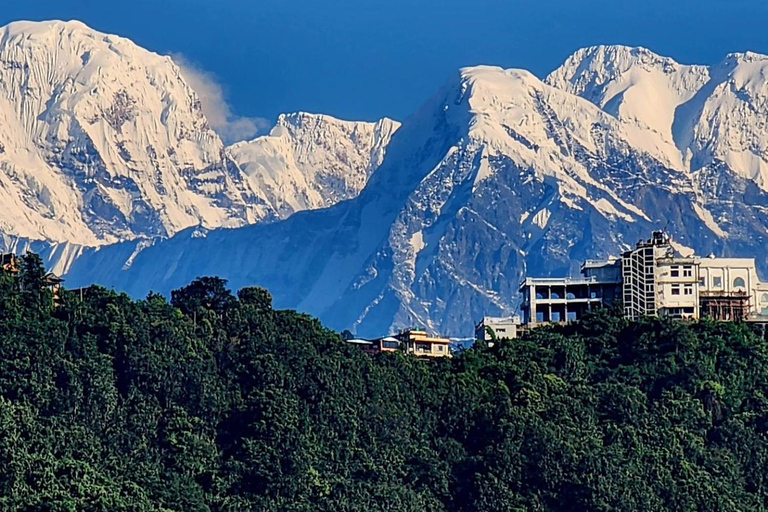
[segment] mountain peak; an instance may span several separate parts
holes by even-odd
[[[109,44],[117,45],[124,49],[146,53],[152,53],[139,47],[129,39],[116,35],[104,33],[94,29],[82,22],[77,20],[64,21],[60,20],[51,20],[47,21],[17,21],[0,28],[0,39],[5,45],[14,40],[18,44],[37,44],[43,47],[56,47],[63,51],[76,50],[79,46],[89,40],[94,44],[98,41]],[[114,47],[113,52],[118,50]]]
[[[276,127],[281,127],[293,129],[316,129],[322,126],[344,126],[350,129],[367,125],[374,126],[378,124],[392,125],[395,129],[400,123],[386,117],[374,122],[355,121],[343,120],[330,115],[324,114],[313,113],[301,111],[280,114],[276,122]]]
[[[461,69],[459,75],[458,95],[453,102],[458,105],[466,101],[472,114],[486,113],[498,111],[502,105],[522,101],[536,91],[541,91],[545,86],[538,77],[526,70],[518,69],[504,69],[500,67],[480,65]]]
[[[648,65],[663,65],[680,66],[677,62],[671,58],[662,56],[644,47],[636,47],[624,45],[596,45],[579,49],[566,59],[563,67],[568,68],[575,64],[582,66],[586,64],[591,66],[598,65],[615,69],[621,69],[631,65],[643,64]]]
[[[488,87],[498,89],[540,88],[542,85],[542,80],[527,70],[514,68],[506,69],[495,66],[475,66],[461,69],[461,76],[462,82],[471,86]]]
[[[747,63],[759,62],[763,62],[768,61],[768,55],[750,51],[744,52],[733,52],[728,54],[724,60],[724,62]]]
[[[82,22],[77,20],[60,20],[30,21],[23,20],[11,22],[0,30],[6,29],[10,34],[28,34],[43,33],[53,31],[73,31],[77,30],[98,33]]]
[[[249,217],[243,194],[233,180],[233,165],[225,159],[223,143],[211,129],[201,109],[199,99],[170,60],[136,46],[130,40],[97,32],[79,22],[14,22],[0,31],[0,128],[0,202],[15,212],[0,214],[0,227],[4,232],[21,237],[94,245],[147,236],[166,236],[199,223],[210,227],[242,225]]]
[[[251,187],[280,219],[299,211],[325,207],[356,196],[366,184],[370,176],[380,165],[391,137],[399,127],[399,123],[386,118],[375,123],[343,121],[327,115],[298,112],[279,115],[275,126],[268,135],[233,145],[228,149],[242,169]]]
[[[656,81],[674,81],[681,75],[701,76],[706,74],[706,66],[689,66],[680,64],[668,57],[661,56],[645,48],[616,45],[610,46],[603,45],[584,48],[574,53],[544,80],[549,84],[585,98],[602,107],[613,98],[610,94],[606,95],[606,85],[621,82],[628,84],[637,82],[642,73],[656,75]]]

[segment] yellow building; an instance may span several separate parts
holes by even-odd
[[[419,357],[452,357],[450,350],[451,341],[446,338],[433,337],[429,336],[427,332],[422,330],[411,329],[402,332],[396,337],[401,341],[403,350],[407,353],[415,355]]]

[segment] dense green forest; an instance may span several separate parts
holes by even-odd
[[[58,307],[42,282],[44,272],[38,257],[28,255],[18,275],[0,274],[0,510],[41,511],[478,511],[765,511],[768,497],[768,346],[745,325],[700,322],[691,324],[652,319],[635,324],[604,311],[574,325],[536,329],[520,339],[471,348],[451,360],[424,361],[397,353],[368,357],[305,314],[273,310],[268,292],[252,287],[233,295],[219,278],[202,278],[173,293],[170,303],[158,294],[139,301],[99,287],[64,294]]]

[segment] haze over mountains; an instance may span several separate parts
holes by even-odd
[[[78,23],[11,24],[0,35],[0,86],[10,99],[0,101],[1,201],[15,206],[0,214],[6,245],[21,251],[30,240],[67,279],[69,287],[98,282],[140,296],[151,290],[166,292],[200,275],[222,275],[236,288],[252,284],[270,288],[277,307],[291,307],[317,315],[332,327],[374,336],[415,323],[448,335],[466,336],[480,315],[513,313],[518,305],[517,287],[523,274],[556,275],[576,273],[581,259],[618,253],[652,230],[666,227],[680,244],[704,254],[755,256],[764,274],[768,269],[764,248],[768,226],[768,57],[750,53],[729,55],[718,66],[684,66],[644,49],[615,46],[580,49],[544,81],[525,71],[481,66],[461,70],[399,128],[396,122],[352,123],[309,114],[283,115],[270,135],[226,148],[208,126],[194,95],[171,60],[140,49],[125,39],[97,33]]]

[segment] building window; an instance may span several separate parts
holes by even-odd
[[[442,345],[438,345],[437,348],[438,352],[442,352],[444,351],[444,347]]]
[[[692,267],[688,266],[687,266],[683,268],[683,277],[692,277],[693,271]]]
[[[701,287],[706,287],[706,277],[701,277],[699,283]]]
[[[721,288],[722,286],[722,278],[720,277],[714,277],[713,280],[713,287],[716,288]]]
[[[671,289],[671,294],[674,295],[680,295],[680,286],[678,285],[673,285]]]
[[[577,313],[574,311],[569,311],[567,315],[567,320],[570,321],[576,321],[577,319]]]
[[[766,303],[768,303],[768,293],[764,293],[761,298],[761,302]]]
[[[685,285],[684,290],[684,295],[693,295],[693,286],[689,284],[690,285]]]
[[[733,286],[736,288],[744,288],[745,286],[745,282],[743,278],[739,277],[736,277],[733,282]]]
[[[670,273],[672,277],[679,277],[679,267],[675,266],[673,266],[672,268],[671,266],[671,271]]]
[[[559,293],[555,291],[552,291],[550,295],[550,298],[553,299],[560,299],[561,297]]]
[[[572,300],[577,298],[576,297],[575,294],[571,292],[567,292],[569,293],[566,293],[566,299]]]

